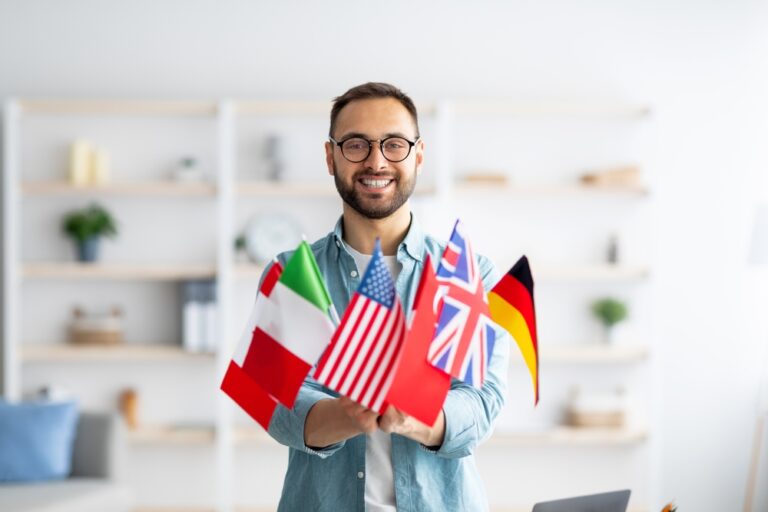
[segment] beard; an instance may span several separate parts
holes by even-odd
[[[383,219],[393,214],[410,198],[415,188],[417,175],[414,164],[412,179],[403,179],[402,174],[395,176],[383,173],[379,174],[362,171],[354,176],[350,185],[345,184],[340,178],[334,161],[334,181],[338,192],[344,202],[364,217],[371,219]],[[392,199],[386,203],[382,203],[362,197],[355,186],[359,174],[373,177],[378,176],[394,179],[395,189]]]

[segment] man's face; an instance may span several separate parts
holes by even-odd
[[[329,173],[333,175],[338,192],[345,203],[363,216],[372,219],[386,218],[398,210],[408,199],[416,186],[416,176],[420,170],[423,158],[423,142],[417,142],[406,159],[398,163],[389,162],[382,154],[379,143],[384,138],[396,136],[412,141],[416,139],[416,128],[408,111],[400,102],[392,98],[378,98],[354,101],[345,106],[337,117],[334,139],[340,142],[352,136],[361,137],[374,141],[370,153],[366,159],[358,163],[349,162],[343,155],[340,148],[331,142],[326,143],[326,157]]]

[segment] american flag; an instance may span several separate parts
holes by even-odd
[[[405,333],[405,320],[401,304],[396,294],[393,280],[383,258],[378,239],[373,254],[360,284],[350,303],[332,340],[317,365],[314,377],[320,383],[379,413],[384,413],[386,395],[394,375],[394,370]]]
[[[486,369],[495,341],[494,325],[490,317],[487,299],[475,257],[470,244],[463,231],[463,226],[458,220],[438,268],[437,278],[440,283],[443,304],[434,338],[429,348],[428,359],[434,366],[459,379],[478,388],[482,387],[485,377]]]

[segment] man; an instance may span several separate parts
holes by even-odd
[[[504,403],[509,347],[508,337],[500,330],[484,384],[480,391],[455,379],[435,425],[427,426],[391,407],[381,416],[307,378],[291,411],[279,405],[271,422],[268,434],[289,448],[289,461],[279,511],[377,512],[392,511],[487,511],[487,501],[472,455],[475,446],[490,435],[494,421]],[[408,204],[424,161],[424,144],[419,135],[417,111],[411,99],[394,86],[381,83],[368,83],[352,88],[333,102],[329,138],[325,145],[327,168],[343,201],[343,213],[333,232],[311,245],[336,307],[342,315],[358,285],[373,251],[375,241],[378,236],[405,310],[410,312],[427,253],[438,262],[446,245],[423,234]],[[498,279],[487,258],[478,258],[485,288],[489,289]],[[278,258],[284,263],[291,253],[282,253]],[[455,219],[445,219],[448,228]]]

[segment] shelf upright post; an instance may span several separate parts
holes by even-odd
[[[453,107],[451,103],[446,101],[436,102],[434,109],[434,119],[435,125],[434,140],[429,142],[433,150],[433,160],[426,163],[429,173],[435,175],[435,198],[423,199],[428,205],[419,210],[423,223],[430,231],[441,232],[447,229],[446,219],[450,219],[451,215],[449,207],[452,191],[454,150],[452,140]]]
[[[20,258],[17,213],[19,209],[19,199],[18,188],[20,167],[19,150],[19,124],[20,108],[17,100],[9,98],[4,105],[3,118],[3,219],[2,224],[4,249],[2,259],[3,263],[2,318],[2,346],[0,351],[2,366],[2,396],[9,401],[14,401],[20,398],[18,345],[19,305],[20,298],[19,289],[18,258]]]
[[[217,282],[218,333],[219,339],[216,356],[216,383],[221,382],[230,360],[233,350],[233,341],[231,321],[233,254],[234,181],[235,177],[234,145],[235,135],[233,101],[223,100],[218,104],[217,115],[217,221]],[[231,512],[233,505],[233,444],[232,411],[230,402],[224,394],[219,391],[216,402],[216,434],[215,445],[217,477],[216,484],[216,511],[221,512]]]

